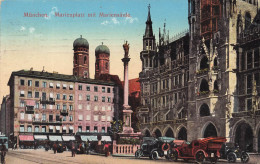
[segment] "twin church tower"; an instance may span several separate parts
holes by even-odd
[[[74,55],[73,68],[73,75],[85,78],[89,78],[89,44],[87,40],[81,36],[81,37],[75,40],[73,44]],[[101,74],[109,74],[109,68],[110,64],[109,63],[110,51],[108,47],[102,43],[102,45],[97,46],[95,50],[96,61],[95,64],[95,79],[98,79]]]

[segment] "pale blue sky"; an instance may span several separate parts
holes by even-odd
[[[73,51],[72,42],[81,35],[88,40],[90,47],[90,76],[94,78],[94,66],[95,60],[94,49],[103,42],[109,47],[111,52],[110,59],[111,64],[110,69],[111,74],[117,74],[122,80],[123,76],[123,65],[121,61],[123,54],[122,44],[126,39],[130,44],[130,57],[131,55],[129,78],[136,78],[141,70],[140,52],[142,49],[142,39],[145,29],[145,23],[147,18],[148,4],[151,4],[151,14],[154,33],[158,42],[158,30],[166,21],[166,29],[170,31],[170,37],[177,33],[181,32],[188,28],[187,9],[188,7],[187,0],[91,0],[5,0],[1,2],[1,29],[0,33],[1,35],[0,78],[0,97],[8,93],[7,82],[12,71],[16,71],[22,69],[30,69],[31,67],[41,72],[43,65],[48,72],[57,71],[64,74],[72,74]],[[49,16],[52,11],[56,11],[62,13],[84,13],[86,18],[62,18],[51,16],[51,19],[39,18],[32,18],[24,17],[24,12],[48,14]],[[121,18],[114,19],[98,17],[100,12],[109,13],[130,13],[131,19]],[[98,15],[94,18],[88,17],[88,13],[94,12]]]

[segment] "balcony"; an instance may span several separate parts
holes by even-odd
[[[63,116],[68,116],[68,110],[65,109],[64,111],[64,109],[60,111],[60,114]]]
[[[47,99],[46,97],[42,97],[41,99],[40,97],[40,104],[46,104],[55,105],[55,100],[56,99],[52,98]]]
[[[27,106],[26,104],[25,113],[28,114],[34,114],[34,106]]]

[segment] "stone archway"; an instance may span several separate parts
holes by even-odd
[[[204,103],[204,104],[201,105],[200,110],[200,117],[210,116],[210,110],[208,105]]]
[[[179,132],[178,135],[178,139],[181,140],[187,140],[187,129],[184,127],[182,127]]]
[[[150,130],[145,130],[144,137],[150,137],[151,135],[149,131]]]
[[[162,137],[162,134],[160,130],[158,129],[157,128],[154,132],[154,137],[159,138],[157,137]]]
[[[209,137],[213,137],[217,136],[217,131],[215,126],[211,123],[209,123],[205,129],[204,132],[203,137],[205,138]]]
[[[236,129],[235,134],[235,144],[237,144],[242,150],[246,150],[250,152],[254,151],[253,150],[253,137],[254,139],[253,131],[251,127],[248,123],[242,122],[244,123],[239,124]]]
[[[174,138],[174,134],[171,128],[168,128],[168,129],[165,134],[166,137],[170,137]]]

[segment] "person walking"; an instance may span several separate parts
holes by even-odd
[[[5,164],[5,160],[6,152],[7,150],[5,145],[3,144],[5,143],[2,143],[1,156],[1,164]]]
[[[89,145],[89,140],[87,140],[85,144],[85,146],[86,152],[85,150],[86,154],[89,154],[90,144]]]
[[[53,150],[55,155],[57,151],[57,146],[56,141],[53,145]]]
[[[76,145],[73,141],[71,147],[72,157],[75,157],[76,150],[77,148],[76,149]]]

